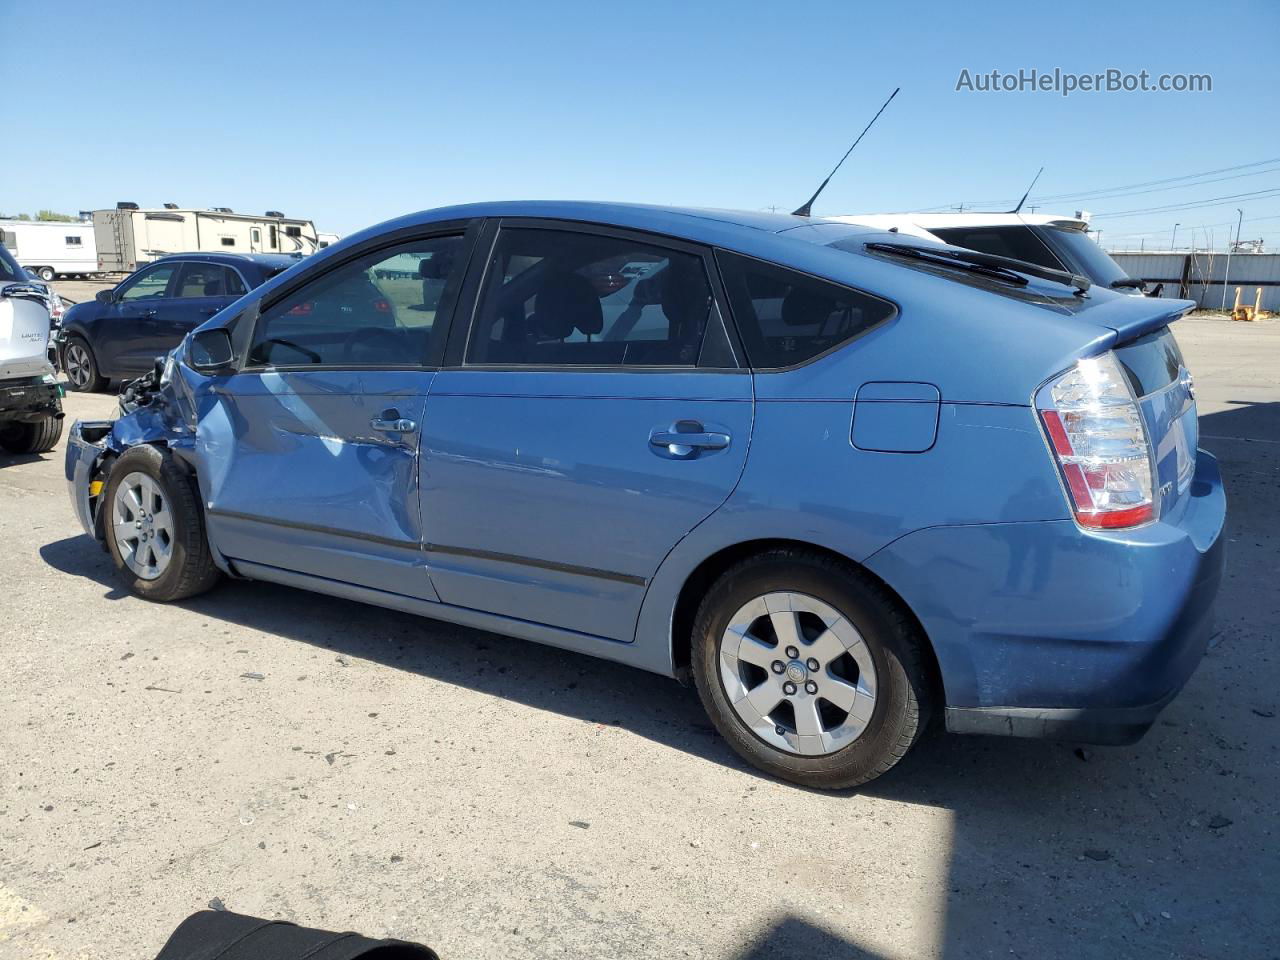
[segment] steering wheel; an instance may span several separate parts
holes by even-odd
[[[385,328],[362,328],[353,331],[346,337],[343,349],[343,357],[346,362],[361,362],[356,355],[359,351],[369,351],[375,354],[371,359],[377,362],[395,362],[399,359],[398,354],[403,352],[404,346],[398,332]]]

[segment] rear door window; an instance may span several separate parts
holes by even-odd
[[[843,344],[890,318],[897,311],[892,303],[829,281],[727,251],[717,251],[717,259],[729,293],[730,304],[752,368],[777,369],[804,363]]]
[[[727,343],[701,255],[624,237],[575,231],[515,227],[503,229],[498,236],[466,355],[466,364],[535,367],[581,366],[604,367],[697,367],[709,323],[716,327],[716,366],[723,366]]]
[[[204,298],[240,296],[247,292],[237,272],[225,265],[192,261],[186,264],[178,284],[176,296],[180,298]]]
[[[987,254],[1011,258],[1058,270],[1067,269],[1064,265],[1035,234],[1029,227],[1022,225],[1008,225],[995,227],[928,228],[930,232],[946,243]]]

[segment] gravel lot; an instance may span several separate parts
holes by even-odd
[[[918,957],[1265,958],[1280,955],[1276,892],[1280,885],[1280,659],[1280,323],[1238,324],[1190,319],[1176,328],[1198,384],[1204,444],[1222,459],[1231,504],[1229,573],[1219,605],[1219,644],[1144,741],[1126,749],[936,735],[893,773],[862,792],[826,796],[771,781],[748,770],[710,730],[693,693],[668,680],[544,647],[279,587],[235,582],[179,606],[153,606],[120,590],[106,555],[78,530],[64,490],[61,449],[46,457],[0,457],[0,665],[0,959],[152,957],[180,919],[216,898],[232,910],[427,942],[446,958],[601,957]],[[70,395],[68,418],[110,415],[113,397]]]

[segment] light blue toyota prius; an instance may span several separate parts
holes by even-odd
[[[223,575],[285,584],[548,643],[694,682],[713,723],[743,757],[768,773],[813,787],[844,788],[878,777],[902,758],[935,716],[951,731],[1127,744],[1141,736],[1203,658],[1223,566],[1224,492],[1215,458],[1200,449],[1192,381],[1169,328],[1192,303],[1126,296],[1041,266],[820,218],[614,204],[517,202],[450,207],[404,217],[355,235],[277,276],[214,316],[123,395],[119,419],[74,425],[65,462],[75,511],[138,595],[163,602],[209,590]]]

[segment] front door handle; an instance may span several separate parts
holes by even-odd
[[[700,422],[691,420],[676,421],[670,428],[659,428],[650,433],[649,443],[659,455],[673,459],[691,459],[697,457],[702,451],[720,450],[728,447],[731,439],[730,434],[706,429]]]
[[[400,417],[393,411],[385,411],[382,417],[371,418],[370,425],[375,430],[390,433],[408,433],[417,430],[417,424],[411,419]]]

